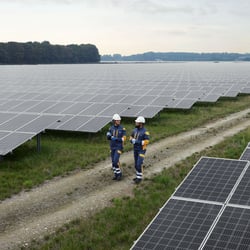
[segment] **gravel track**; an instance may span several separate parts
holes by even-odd
[[[123,170],[124,177],[121,182],[111,181],[112,175],[110,160],[103,161],[86,170],[80,170],[73,173],[66,177],[58,177],[28,192],[23,192],[10,198],[0,202],[0,249],[20,249],[21,246],[28,246],[33,239],[41,239],[46,235],[54,232],[64,224],[74,219],[88,216],[111,204],[111,200],[116,197],[132,195],[134,186],[131,180],[134,176],[133,161],[133,154],[129,152],[121,155],[121,162],[124,163]],[[145,160],[145,167],[144,176],[149,178],[153,175],[175,164],[196,152],[202,151],[206,148],[214,145],[250,126],[250,109],[245,110],[207,124],[203,126],[184,133],[169,137],[156,143],[149,145]]]

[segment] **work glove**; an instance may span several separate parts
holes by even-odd
[[[108,140],[111,140],[111,133],[109,132],[108,131],[106,135]]]
[[[138,140],[137,140],[133,138],[131,141],[132,144],[138,144]]]

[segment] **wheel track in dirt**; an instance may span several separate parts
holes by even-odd
[[[23,192],[10,198],[0,202],[0,249],[20,249],[20,246],[28,246],[33,239],[41,239],[47,234],[51,234],[66,223],[76,218],[87,217],[105,207],[111,205],[110,201],[115,197],[132,195],[134,186],[131,180],[134,174],[132,153],[128,152],[121,155],[121,162],[127,163],[123,167],[124,179],[119,182],[112,181],[111,163],[109,159],[92,166],[87,170],[77,171],[66,177],[60,178],[56,178],[28,192]],[[250,108],[228,116],[187,132],[172,136],[153,144],[149,145],[145,161],[146,168],[144,176],[149,178],[153,175],[158,173],[182,160],[196,152],[202,151],[206,148],[214,145],[250,126],[250,118],[249,120]]]

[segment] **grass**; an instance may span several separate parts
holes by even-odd
[[[105,159],[109,156],[109,147],[105,136],[108,126],[106,126],[103,130],[95,134],[74,132],[48,131],[42,135],[41,146],[41,153],[36,153],[36,140],[34,139],[24,144],[16,149],[13,154],[8,154],[0,164],[0,200],[7,198],[23,190],[27,190],[57,176],[64,176],[75,170],[88,168],[95,163]],[[244,109],[249,107],[250,99],[250,95],[243,95],[232,99],[220,99],[218,102],[210,104],[196,104],[191,110],[165,110],[161,112],[154,119],[147,119],[146,127],[150,131],[152,143],[168,136],[192,129],[207,122]],[[134,119],[126,118],[121,121],[126,128],[128,137],[134,126]],[[125,151],[131,150],[132,146],[128,142],[125,147]]]
[[[112,207],[105,208],[100,212],[90,218],[83,220],[76,220],[66,225],[54,234],[46,237],[43,242],[33,242],[30,249],[50,250],[48,249],[73,250],[88,250],[117,249],[121,250],[125,249],[129,249],[158,211],[161,208],[193,166],[201,156],[207,156],[224,158],[239,159],[239,158],[250,139],[250,128],[249,128],[232,137],[225,140],[217,145],[199,153],[194,154],[186,159],[177,164],[172,168],[165,170],[160,174],[151,179],[146,180],[139,186],[134,189],[134,197],[123,197],[112,200]]]

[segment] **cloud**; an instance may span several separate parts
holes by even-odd
[[[0,4],[2,3],[24,5],[42,5],[47,4],[45,5],[52,4],[56,4],[60,5],[71,4],[81,3],[83,1],[77,0],[10,0],[12,1],[6,0],[0,0]]]
[[[113,7],[118,8],[123,8],[127,9],[132,12],[137,12],[155,14],[160,13],[158,14],[165,13],[189,13],[193,11],[192,7],[186,4],[179,4],[174,1],[170,1],[166,0],[165,1],[155,0],[129,0],[125,1],[115,0],[109,0],[109,2]]]

